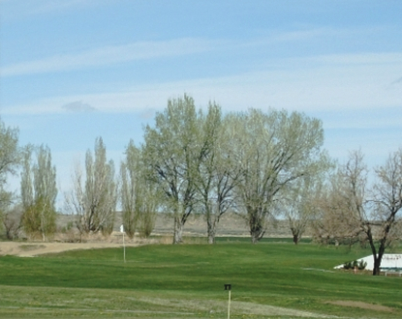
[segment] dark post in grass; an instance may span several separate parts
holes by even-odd
[[[224,286],[226,291],[227,290],[228,292],[228,319],[230,319],[230,311],[231,295],[231,284],[225,284]]]

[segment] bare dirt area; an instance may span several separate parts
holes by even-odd
[[[374,311],[389,312],[393,312],[392,308],[380,305],[373,304],[357,301],[348,301],[339,300],[335,301],[329,301],[326,303],[331,304],[346,307],[353,307],[357,308],[373,310]]]
[[[55,242],[0,242],[0,255],[13,255],[23,257],[32,257],[45,254],[57,253],[70,250],[98,249],[103,248],[116,248],[123,247],[122,240],[118,243],[105,240],[103,241],[92,241],[77,243]],[[126,247],[134,247],[146,244],[152,243],[152,240],[136,240],[132,241],[125,243]]]

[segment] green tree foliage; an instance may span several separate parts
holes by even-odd
[[[159,197],[157,185],[146,180],[146,166],[144,162],[142,149],[136,147],[131,140],[125,152],[127,158],[121,163],[120,176],[121,179],[120,198],[122,209],[122,218],[125,231],[130,238],[133,238],[137,228],[141,236],[148,237],[152,232],[155,226],[157,210],[158,210]]]
[[[279,209],[287,221],[295,244],[298,244],[307,227],[316,216],[316,210],[314,200],[321,188],[321,180],[317,180],[310,176],[306,176],[301,178],[290,184],[286,192],[286,193],[280,203]]]
[[[18,147],[18,136],[19,132],[18,129],[6,127],[4,123],[0,120],[0,186],[2,190],[4,186],[7,181],[8,174],[15,174],[15,170],[20,160],[20,151]]]
[[[328,173],[331,172],[334,166],[329,157],[325,152],[322,152],[320,158],[314,158],[315,164],[313,165],[306,164],[310,167],[305,175],[291,182],[284,188],[283,193],[277,205],[279,209],[279,212],[287,221],[295,244],[298,244],[307,227],[311,225],[318,215],[318,211],[316,207],[316,200],[321,195],[323,187],[328,179]]]
[[[243,211],[250,230],[251,238],[254,243],[262,238],[266,230],[266,224],[268,217],[272,216],[274,202],[279,201],[289,183],[309,174],[315,167],[320,158],[323,141],[323,132],[321,122],[316,119],[307,117],[302,113],[271,110],[268,114],[259,110],[251,109],[248,113],[232,114],[232,150],[231,157],[235,158],[236,165],[238,165],[242,175],[236,186],[236,191],[239,209]]]
[[[7,127],[0,118],[0,219],[1,221],[0,226],[3,225],[7,234],[7,229],[8,221],[11,216],[8,216],[10,213],[9,207],[12,202],[13,193],[6,189],[7,182],[7,178],[11,175],[16,173],[16,169],[19,164],[20,160],[20,151],[18,145],[18,136],[19,132],[18,129],[11,128]],[[13,220],[15,219],[11,218]]]
[[[233,191],[240,172],[229,155],[229,151],[232,146],[230,137],[227,128],[230,124],[223,118],[220,106],[215,103],[210,103],[207,116],[203,119],[200,143],[203,148],[203,157],[199,164],[196,179],[197,196],[199,197],[200,208],[205,215],[207,226],[207,232],[209,243],[214,243],[218,225],[221,217],[225,213],[234,206]]]
[[[81,232],[86,233],[92,232],[96,233],[100,231],[107,236],[113,231],[115,216],[117,197],[117,186],[115,181],[114,166],[113,161],[107,161],[106,152],[106,148],[101,137],[95,140],[95,147],[94,158],[90,150],[87,151],[85,161],[85,177],[78,167],[75,172],[74,181],[74,189],[66,198],[67,209],[77,216],[77,226]]]
[[[157,114],[155,120],[155,128],[148,125],[145,129],[145,144],[144,153],[145,161],[149,167],[149,180],[157,183],[165,195],[163,203],[166,210],[172,212],[174,220],[174,237],[173,242],[178,243],[182,242],[182,237],[183,227],[194,208],[196,201],[196,193],[195,176],[197,173],[198,167],[203,157],[203,149],[200,143],[201,114],[197,112],[192,98],[186,95],[182,98],[169,100],[167,107],[163,112]]]
[[[23,210],[22,222],[24,230],[29,237],[34,238],[41,237],[44,241],[49,235],[53,235],[56,230],[56,214],[55,203],[57,195],[56,178],[56,167],[52,166],[51,153],[49,147],[41,146],[35,150],[30,146],[25,149],[23,161],[23,168],[21,178],[21,195]],[[36,153],[36,162],[32,160],[32,153]]]

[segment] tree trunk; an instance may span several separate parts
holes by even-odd
[[[380,270],[381,260],[378,255],[374,255],[373,258],[374,256],[374,263],[373,272],[373,276],[380,275]]]
[[[215,244],[215,231],[213,230],[209,231],[208,232],[208,243],[211,244]]]
[[[380,275],[380,269],[382,258],[383,255],[385,250],[385,246],[381,243],[377,254],[377,251],[374,240],[371,230],[371,227],[368,227],[365,231],[368,240],[370,245],[374,261],[373,272],[373,276]]]
[[[250,232],[253,245],[254,244],[258,243],[263,237],[263,236],[265,232],[266,231],[261,228],[259,229],[252,229]]]
[[[299,233],[296,228],[292,227],[291,228],[292,235],[293,237],[293,241],[295,245],[297,245],[300,239]]]
[[[264,215],[256,209],[256,210],[251,209],[249,210],[248,211],[248,215],[251,239],[252,239],[252,243],[256,243],[262,238],[265,233],[264,224]]]
[[[215,243],[216,227],[216,220],[213,216],[209,215],[208,217],[207,215],[207,225],[208,229],[207,230],[208,238],[208,242],[209,244],[213,244]]]
[[[299,237],[298,234],[293,234],[293,241],[295,245],[297,245],[299,241]]]
[[[182,238],[183,229],[183,225],[179,217],[174,217],[174,229],[173,244],[178,244],[182,243],[183,239]]]

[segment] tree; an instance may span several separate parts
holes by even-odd
[[[284,190],[284,194],[278,205],[280,205],[280,211],[287,221],[293,238],[293,242],[297,245],[306,229],[313,221],[317,215],[316,203],[315,202],[317,198],[321,195],[329,169],[333,167],[333,165],[329,159],[328,155],[323,152],[320,159],[315,162],[315,165],[309,165],[308,173],[292,182],[290,182]]]
[[[203,147],[203,157],[198,167],[196,182],[197,193],[199,193],[201,207],[206,216],[208,240],[210,244],[214,243],[217,229],[220,219],[224,213],[234,206],[233,191],[240,172],[232,162],[232,158],[229,155],[229,149],[232,147],[228,128],[231,124],[227,120],[222,118],[221,110],[220,106],[215,103],[210,103],[208,113],[203,122],[202,139],[200,142]]]
[[[96,233],[100,231],[105,235],[109,235],[113,230],[117,198],[117,186],[115,181],[114,166],[113,161],[107,161],[106,152],[106,148],[101,137],[95,139],[95,144],[94,159],[90,150],[87,151],[85,161],[85,177],[77,166],[74,177],[74,188],[72,192],[66,196],[67,209],[73,212],[77,217],[77,226],[81,232],[88,233],[92,232]],[[86,178],[83,185],[83,178]]]
[[[18,205],[11,205],[11,207],[8,203],[4,209],[3,207],[1,212],[2,216],[2,222],[5,233],[5,237],[9,240],[12,240],[18,237],[20,229],[21,229],[21,223],[23,211],[21,205],[17,204]]]
[[[122,218],[125,231],[130,238],[133,238],[136,230],[138,228],[142,236],[147,237],[151,234],[154,228],[155,224],[159,201],[159,195],[156,185],[146,180],[145,165],[143,158],[143,153],[141,149],[136,147],[131,140],[126,150],[126,159],[121,164],[121,171],[120,169],[121,180],[120,199],[122,207]]]
[[[139,158],[139,150],[135,147],[133,142],[131,140],[126,150],[126,160],[121,163],[120,172],[120,179],[121,185],[119,193],[120,195],[120,200],[122,208],[122,219],[124,230],[130,239],[134,237],[139,217],[138,206],[139,195],[138,190],[140,187],[137,174],[139,174],[138,166]]]
[[[9,206],[12,202],[13,193],[6,189],[8,175],[13,175],[16,173],[16,169],[20,162],[20,150],[18,146],[18,129],[9,128],[0,120],[0,218],[5,228],[6,232],[8,232],[7,227],[10,221],[15,221],[10,215],[13,210],[9,210]]]
[[[374,264],[373,275],[379,275],[382,258],[387,247],[394,241],[401,238],[400,227],[402,222],[400,216],[398,217],[402,207],[402,147],[398,151],[390,155],[384,166],[381,166],[375,169],[377,179],[373,189],[373,215],[371,219],[372,224],[378,227],[377,236],[377,241],[375,241],[370,225],[369,221],[364,221],[363,225],[369,241],[374,260]]]
[[[145,161],[149,167],[148,179],[159,186],[164,195],[164,208],[173,213],[174,223],[174,230],[173,243],[181,243],[183,228],[196,203],[196,195],[195,176],[197,172],[199,164],[203,157],[203,147],[199,144],[200,126],[200,115],[196,110],[193,99],[187,95],[182,98],[169,100],[167,107],[163,112],[157,114],[155,118],[155,127],[146,126],[144,139],[145,139],[144,153]]]
[[[53,234],[56,230],[56,214],[55,203],[57,195],[56,178],[56,167],[52,166],[51,153],[49,147],[41,146],[36,149],[36,162],[32,162],[33,147],[29,146],[25,150],[24,154],[23,167],[21,178],[21,196],[23,209],[22,224],[27,235],[34,238],[40,236],[45,240],[48,236]]]
[[[367,220],[366,215],[365,207],[367,200],[367,177],[368,171],[362,160],[363,158],[361,152],[354,152],[345,166],[339,166],[336,172],[329,177],[328,184],[322,186],[321,190],[313,199],[313,204],[316,208],[314,219],[312,224],[315,238],[319,241],[326,243],[333,240],[337,246],[342,242],[347,242],[351,245],[357,241],[365,242],[362,236],[362,229],[360,223],[361,220]]]
[[[385,165],[375,169],[376,179],[370,192],[367,188],[368,169],[364,163],[362,152],[358,151],[352,152],[346,165],[341,166],[332,182],[330,191],[321,203],[321,208],[324,212],[327,223],[332,226],[333,237],[344,239],[348,238],[352,239],[359,238],[368,242],[371,248],[374,261],[373,275],[379,275],[382,258],[387,247],[394,241],[400,238],[400,227],[401,221],[398,215],[402,207],[402,148],[389,157]]]
[[[317,191],[317,185],[313,185],[312,177],[302,177],[295,183],[289,191],[287,191],[282,208],[283,214],[287,221],[292,235],[294,244],[298,244],[308,225],[314,215],[314,207],[312,199]]]
[[[291,182],[309,174],[319,160],[321,152],[320,148],[323,142],[323,132],[321,122],[316,119],[307,117],[303,114],[295,112],[289,114],[285,111],[272,110],[267,114],[251,108],[248,113],[232,115],[234,123],[232,134],[232,155],[243,174],[236,186],[236,190],[238,201],[238,206],[243,209],[250,231],[252,242],[256,243],[262,238],[266,230],[266,222],[268,217],[272,216],[274,203],[280,199],[286,186]]]
[[[20,151],[18,145],[18,129],[15,129],[7,127],[0,118],[0,186],[2,191],[7,179],[8,174],[15,174],[15,170],[18,165],[20,161]],[[3,197],[0,197],[1,201]]]

